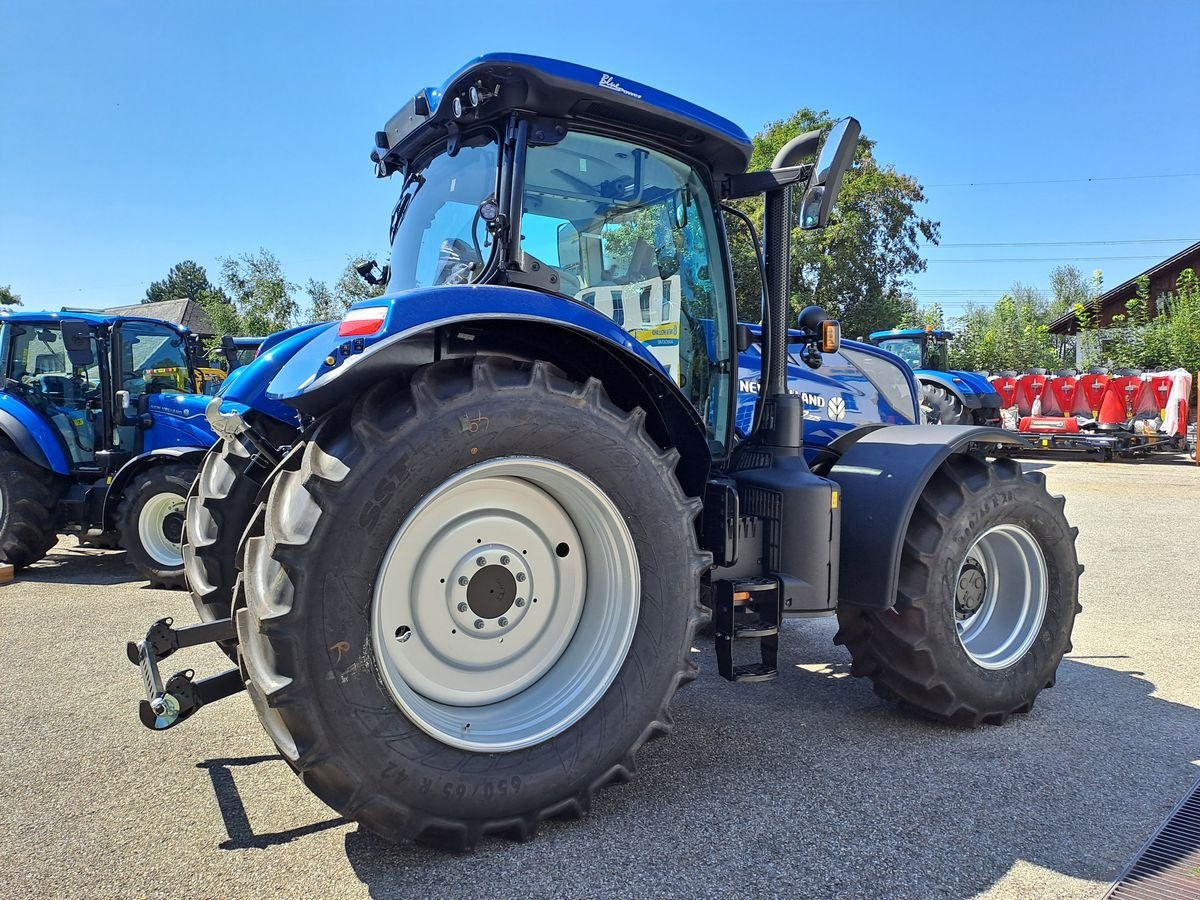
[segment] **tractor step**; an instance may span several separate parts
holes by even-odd
[[[767,577],[736,581],[718,581],[714,583],[714,627],[719,674],[726,680],[745,683],[771,681],[777,677],[777,663],[779,632],[781,617],[781,593],[777,579]],[[760,661],[741,664],[734,664],[734,641],[757,641]]]
[[[127,658],[141,669],[147,699],[139,701],[139,719],[150,730],[165,730],[187,719],[202,706],[244,690],[244,684],[238,667],[233,667],[217,675],[196,681],[194,670],[186,669],[172,675],[164,685],[158,664],[181,648],[234,639],[237,633],[231,618],[221,619],[213,622],[174,628],[172,618],[165,618],[153,623],[143,640],[127,642]]]

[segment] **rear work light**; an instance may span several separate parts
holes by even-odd
[[[339,336],[344,337],[365,336],[374,334],[381,330],[388,312],[388,307],[371,307],[359,309],[351,309],[340,322],[338,332]]]

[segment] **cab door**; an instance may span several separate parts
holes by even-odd
[[[105,432],[102,390],[101,356],[94,329],[77,321],[49,321],[42,323],[13,322],[10,328],[11,342],[7,347],[4,364],[10,390],[52,427],[51,431],[60,443],[72,470],[93,468],[96,461],[96,450],[103,449]]]
[[[123,321],[116,327],[112,351],[113,386],[117,425],[114,430],[116,449],[136,455],[145,450],[144,423],[150,397],[155,394],[195,394],[187,343],[183,335],[165,324],[141,321]]]

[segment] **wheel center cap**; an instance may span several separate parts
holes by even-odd
[[[517,583],[512,573],[503,565],[488,565],[478,570],[471,578],[466,590],[467,604],[475,615],[485,619],[495,619],[505,614],[512,606],[517,594]]]
[[[968,618],[979,610],[987,591],[987,580],[986,573],[978,561],[972,558],[968,558],[960,570],[956,594],[956,612],[960,618]]]
[[[167,540],[172,543],[180,543],[182,539],[184,524],[184,519],[181,512],[170,512],[163,521],[163,533]]]

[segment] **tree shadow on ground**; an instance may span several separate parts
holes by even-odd
[[[44,558],[16,574],[16,580],[21,582],[106,585],[145,581],[126,561],[125,551],[81,546],[73,539],[62,539]]]
[[[963,897],[990,888],[1022,861],[1076,878],[1105,882],[1117,877],[1129,857],[1197,774],[1191,762],[1200,756],[1200,710],[1152,697],[1154,686],[1139,676],[1074,660],[1064,662],[1056,689],[1044,693],[1032,715],[1016,717],[1007,726],[958,730],[916,720],[875,698],[864,681],[850,678],[843,660],[801,629],[789,628],[789,638],[803,645],[789,655],[814,660],[793,665],[769,686],[726,685],[710,675],[681,693],[675,702],[676,733],[644,749],[634,783],[597,794],[592,815],[579,822],[548,822],[531,844],[487,840],[472,854],[451,854],[419,846],[390,846],[361,828],[346,834],[346,853],[358,876],[376,898],[404,895],[742,896],[785,893],[800,896]]]

